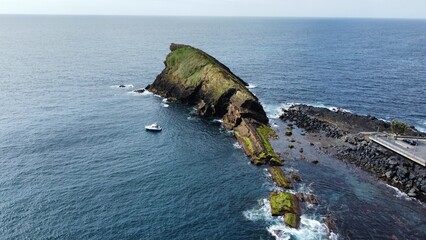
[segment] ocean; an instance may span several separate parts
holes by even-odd
[[[422,130],[426,128],[426,20],[255,18],[80,16],[25,16],[1,15],[0,23],[0,239],[275,239],[274,235],[280,230],[282,239],[327,239],[325,224],[320,223],[326,212],[332,212],[336,217],[339,231],[336,238],[365,239],[424,239],[426,235],[426,207],[366,173],[320,153],[315,153],[321,164],[313,166],[309,162],[291,161],[285,167],[298,170],[304,181],[298,190],[317,194],[321,200],[321,206],[311,208],[302,215],[302,229],[295,230],[285,227],[280,219],[269,217],[267,197],[274,186],[264,167],[253,167],[230,133],[215,119],[204,118],[194,115],[192,106],[166,102],[159,97],[148,93],[138,94],[131,92],[151,83],[164,67],[163,62],[172,42],[189,44],[205,51],[215,57],[248,83],[265,108],[272,122],[281,123],[277,117],[281,108],[293,103],[304,103],[317,106],[340,107],[359,114],[370,114],[385,120],[400,119]],[[164,128],[161,133],[146,132],[143,126],[157,121]]]

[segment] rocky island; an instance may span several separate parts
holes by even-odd
[[[202,116],[221,118],[225,127],[232,130],[239,143],[254,165],[262,165],[267,164],[271,165],[269,171],[273,179],[282,190],[270,194],[270,202],[273,216],[283,216],[285,223],[289,226],[297,228],[300,222],[301,209],[299,203],[299,199],[296,195],[286,192],[285,189],[292,188],[292,183],[279,166],[283,165],[283,159],[275,153],[268,139],[277,137],[275,132],[270,128],[266,114],[257,97],[247,89],[248,84],[231,72],[231,70],[214,58],[201,50],[188,45],[176,44],[171,44],[170,48],[171,52],[166,57],[164,70],[158,75],[154,82],[146,87],[147,90],[173,101],[195,105],[196,113]],[[300,180],[300,176],[295,178]]]
[[[253,164],[260,165],[267,163],[274,165],[282,165],[282,159],[277,156],[269,143],[268,138],[274,137],[274,133],[268,125],[268,119],[264,110],[257,98],[245,87],[249,85],[231,72],[230,69],[211,56],[204,52],[191,46],[179,44],[171,44],[169,53],[165,61],[165,68],[152,84],[147,86],[147,90],[170,100],[195,105],[196,113],[203,116],[208,116],[221,118],[225,127],[233,130],[239,142],[243,147],[244,151],[250,158]]]

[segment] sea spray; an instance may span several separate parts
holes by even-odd
[[[259,221],[264,222],[268,225],[266,228],[269,233],[277,239],[297,239],[306,240],[325,239],[329,237],[329,232],[327,226],[323,223],[321,223],[321,216],[309,215],[305,215],[307,214],[301,216],[301,223],[299,229],[292,228],[285,225],[283,217],[273,217],[271,213],[271,209],[270,204],[268,199],[260,199],[257,206],[252,209],[243,212],[244,217],[249,220],[255,222]]]

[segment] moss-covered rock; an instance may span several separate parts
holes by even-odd
[[[296,214],[292,213],[285,213],[284,218],[284,222],[290,227],[294,228],[298,228],[300,224],[300,216]]]
[[[172,44],[170,47],[171,52],[166,57],[164,70],[159,74],[154,82],[147,87],[148,90],[164,97],[173,97],[182,102],[196,105],[197,112],[202,115],[222,117],[229,114],[228,123],[232,125],[238,124],[237,120],[242,117],[247,117],[255,120],[261,123],[265,124],[269,121],[264,111],[257,98],[246,88],[247,84],[241,79],[231,72],[230,69],[211,56],[201,50],[187,45],[179,44]]]
[[[300,210],[298,202],[296,196],[290,193],[286,192],[273,192],[270,194],[270,198],[271,212],[273,216],[281,216],[285,214],[286,213],[293,213],[299,215],[300,215]]]
[[[272,178],[277,185],[279,187],[283,187],[287,189],[292,189],[293,187],[293,186],[290,180],[285,176],[284,172],[280,167],[274,166],[268,169],[272,177]]]

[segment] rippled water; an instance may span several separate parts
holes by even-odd
[[[163,102],[161,98],[148,94],[135,94],[130,91],[150,84],[162,69],[170,42],[182,42],[201,48],[216,57],[254,87],[253,91],[260,99],[271,117],[282,104],[297,102],[340,107],[363,114],[373,114],[385,119],[399,118],[425,129],[426,55],[426,21],[306,19],[119,17],[0,16],[0,208],[0,239],[48,238],[69,239],[111,239],[124,238],[147,239],[259,239],[273,239],[274,230],[284,230],[282,235],[302,239],[323,237],[325,227],[318,222],[327,210],[336,213],[341,236],[363,239],[394,235],[399,238],[421,239],[425,234],[425,208],[415,202],[398,197],[395,190],[359,171],[332,159],[324,160],[315,168],[303,161],[288,162],[286,166],[296,168],[304,178],[303,190],[316,192],[321,198],[322,206],[308,210],[302,219],[303,228],[299,231],[284,229],[281,220],[268,217],[266,199],[273,186],[266,172],[261,168],[251,166],[231,135],[212,119],[202,119],[191,114],[193,107]],[[157,134],[145,132],[144,125],[157,121],[165,130]],[[118,88],[118,84],[125,84],[127,88]]]

